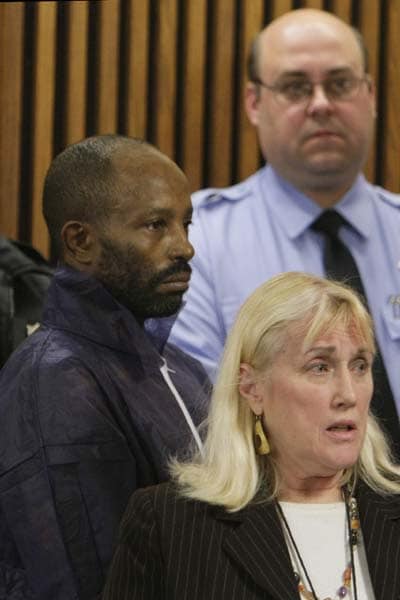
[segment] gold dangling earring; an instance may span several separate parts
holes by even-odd
[[[255,415],[254,434],[255,451],[259,455],[266,455],[270,453],[270,446],[263,427],[262,421],[260,415]]]

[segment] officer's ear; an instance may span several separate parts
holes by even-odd
[[[97,235],[92,225],[88,223],[77,221],[69,221],[64,224],[61,232],[61,236],[63,245],[63,256],[64,262],[79,269],[90,267],[97,259],[99,244]]]
[[[365,76],[366,80],[367,89],[369,96],[370,100],[374,117],[376,118],[377,114],[376,88],[375,83],[371,75],[368,74]]]
[[[248,81],[246,85],[245,92],[245,108],[248,118],[252,125],[257,127],[259,124],[259,118],[260,120],[259,112],[260,92],[260,88],[258,84],[253,82]]]

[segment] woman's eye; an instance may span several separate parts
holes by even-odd
[[[370,365],[368,361],[364,359],[360,359],[355,362],[354,367],[357,371],[361,373],[365,373],[369,371],[370,369]]]
[[[321,362],[319,363],[313,364],[311,367],[311,371],[315,373],[320,374],[325,373],[329,371],[329,365],[326,363]]]

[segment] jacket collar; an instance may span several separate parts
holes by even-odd
[[[224,538],[223,549],[239,567],[251,577],[253,581],[277,600],[292,600],[299,597],[285,540],[274,502],[254,503],[235,513],[228,513],[222,508],[215,509],[217,519],[231,524]],[[400,588],[400,496],[383,497],[375,493],[363,483],[359,481],[357,495],[362,530],[370,574],[376,597],[380,600],[391,600],[398,597]]]
[[[43,324],[55,328],[67,331],[118,351],[136,355],[138,347],[142,355],[147,352],[151,353],[153,362],[155,351],[162,353],[174,318],[165,319],[162,326],[156,327],[157,319],[150,319],[149,329],[141,327],[131,312],[115,300],[99,281],[89,274],[64,266],[59,266],[50,285],[43,318]],[[162,364],[161,357],[158,363]]]
[[[232,523],[223,541],[223,549],[238,566],[251,577],[254,582],[276,600],[292,600],[298,597],[298,593],[288,552],[281,526],[274,503],[268,502],[258,503],[254,502],[238,513],[228,513],[221,509],[217,509],[217,519]]]
[[[271,213],[273,221],[277,222],[290,239],[294,239],[300,236],[311,227],[312,223],[323,211],[319,205],[294,187],[287,181],[280,177],[272,167],[268,166],[260,172],[259,183],[261,192],[268,204],[268,209]],[[368,238],[376,225],[373,206],[375,201],[375,193],[373,188],[360,173],[355,180],[352,186],[333,208],[338,211],[362,238]],[[290,219],[286,218],[289,213],[291,215]],[[273,194],[269,192],[273,189]]]
[[[399,597],[400,583],[400,496],[383,497],[374,492],[361,482],[358,486],[357,497],[362,531],[370,574],[376,598],[380,600],[391,600]]]

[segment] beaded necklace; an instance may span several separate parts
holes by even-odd
[[[346,512],[346,519],[349,537],[350,561],[345,570],[342,576],[342,584],[336,593],[339,598],[346,598],[353,581],[354,596],[354,600],[358,600],[356,578],[354,559],[354,549],[357,545],[360,526],[357,503],[355,498],[353,498],[345,487],[342,491],[344,496]],[[319,600],[314,589],[310,578],[288,523],[279,502],[276,502],[277,510],[283,524],[287,533],[294,551],[301,567],[310,589],[308,590],[302,581],[300,574],[295,571],[294,574],[300,595],[307,600]],[[330,598],[325,598],[325,600],[333,600]]]

